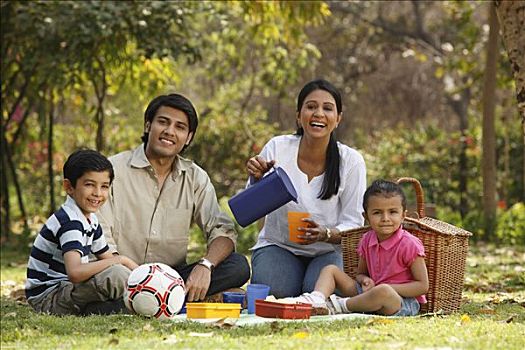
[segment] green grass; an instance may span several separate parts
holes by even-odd
[[[222,327],[190,323],[161,322],[136,316],[119,315],[80,317],[60,317],[36,314],[25,303],[16,301],[12,293],[23,286],[28,249],[3,246],[1,260],[1,349],[175,349],[268,349],[424,349],[523,349],[525,334],[525,249],[513,247],[499,248],[488,246],[472,247],[468,258],[465,289],[462,307],[459,312],[451,315],[424,316],[409,318],[374,318],[308,323],[299,322],[287,323],[272,323],[250,327]]]

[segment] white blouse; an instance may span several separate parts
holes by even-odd
[[[254,250],[270,245],[276,245],[285,249],[296,255],[312,257],[335,251],[340,251],[340,245],[321,242],[308,245],[300,245],[289,240],[287,217],[288,211],[298,211],[309,212],[312,219],[322,226],[344,230],[362,226],[364,221],[362,214],[363,210],[362,205],[363,196],[366,189],[366,167],[362,155],[357,151],[343,144],[338,142],[340,157],[340,171],[341,183],[337,194],[326,200],[322,200],[318,198],[324,179],[324,173],[315,177],[309,182],[307,175],[300,170],[297,163],[298,153],[301,136],[295,135],[284,135],[272,138],[264,147],[260,154],[265,160],[276,160],[275,166],[285,170],[298,193],[297,203],[292,201],[270,213],[265,218],[264,226],[260,232],[257,243],[250,249]]]

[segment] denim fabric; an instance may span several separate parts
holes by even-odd
[[[247,260],[245,256],[237,253],[233,253],[215,267],[212,273],[210,287],[207,293],[208,296],[229,289],[243,286],[250,279],[250,268]],[[184,281],[186,281],[194,267],[198,263],[193,263],[188,265],[177,266],[173,268],[180,274]]]
[[[265,284],[270,286],[270,294],[278,298],[297,296],[305,292],[312,292],[316,282],[323,267],[330,265],[335,265],[342,269],[342,255],[338,252],[331,252],[315,257],[296,256],[287,250],[277,246],[272,245],[254,250],[252,256],[252,279],[250,283]]]
[[[409,298],[402,297],[401,309],[399,311],[392,315],[393,316],[413,316],[417,315],[420,309],[420,305],[417,299],[413,297],[409,297]]]
[[[360,283],[356,282],[357,294],[358,295],[362,294],[363,292],[362,287]]]
[[[420,305],[417,299],[413,297],[402,297],[402,301],[400,310],[399,310],[394,314],[390,316],[414,316],[418,314],[420,309]],[[358,283],[356,283],[358,295],[363,293],[362,286]]]

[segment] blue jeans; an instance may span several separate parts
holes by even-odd
[[[337,252],[332,252],[314,257],[308,257],[295,255],[283,248],[273,245],[257,249],[254,251],[251,258],[252,266],[252,276],[251,283],[265,284],[270,286],[270,294],[278,298],[297,296],[305,292],[309,292],[313,291],[316,282],[323,267],[330,265],[335,265],[342,269],[343,266],[341,253]]]

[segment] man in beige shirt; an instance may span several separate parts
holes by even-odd
[[[109,245],[117,252],[127,256],[139,264],[154,262],[165,263],[175,268],[186,282],[188,301],[203,300],[206,296],[243,285],[250,278],[250,270],[246,257],[234,252],[237,235],[232,221],[219,207],[214,188],[207,173],[193,162],[179,156],[193,140],[198,124],[197,114],[191,102],[181,94],[170,94],[157,97],[151,101],[145,112],[143,143],[133,150],[123,152],[109,158],[114,167],[115,177],[109,199],[99,212],[99,220]],[[207,253],[197,262],[188,265],[186,260],[190,226],[194,221],[205,234],[207,242]]]

